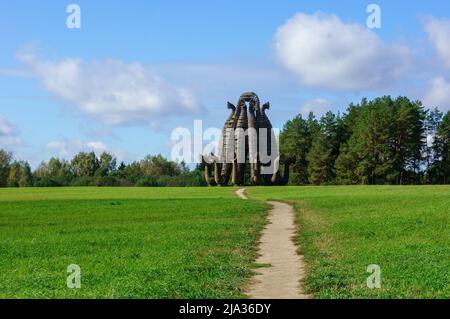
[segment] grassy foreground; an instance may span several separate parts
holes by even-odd
[[[248,188],[250,198],[284,200],[292,203],[296,206],[299,228],[299,243],[304,254],[308,269],[308,276],[305,283],[307,291],[318,298],[450,298],[450,186],[409,186],[405,187],[375,186],[338,186],[336,187],[288,187]],[[381,269],[381,289],[368,289],[365,280],[371,274],[366,271],[369,264],[378,264]]]
[[[50,188],[0,189],[0,298],[243,298],[242,290],[251,274],[258,236],[265,222],[266,206],[262,200],[272,199],[291,202],[295,205],[300,232],[298,240],[308,266],[308,276],[305,283],[306,289],[317,298],[450,298],[450,186],[416,186],[400,187],[378,186],[339,186],[335,187],[248,187],[247,191],[253,200],[243,201],[236,198],[231,188]],[[81,266],[81,289],[68,289],[66,285],[67,267],[70,263]],[[365,270],[372,263],[381,267],[381,289],[368,289],[365,283],[369,273]]]
[[[251,268],[255,255],[257,238],[265,220],[266,205],[259,201],[242,201],[234,197],[231,188],[83,188],[12,189],[0,189],[0,298],[237,298],[243,296],[241,289],[251,274]],[[67,268],[71,263],[81,266],[81,289],[68,289],[66,285]]]

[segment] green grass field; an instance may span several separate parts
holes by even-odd
[[[233,193],[234,188],[54,188],[0,189],[0,298],[244,298],[243,290],[251,275],[258,237],[265,222],[267,206],[263,201],[270,199],[292,202],[297,211],[297,220],[300,230],[298,239],[308,267],[308,276],[305,283],[306,289],[317,298],[450,298],[450,186],[397,187],[381,186],[339,186],[335,187],[248,187],[249,201],[238,200]],[[367,289],[366,283],[368,264],[376,264],[381,267],[382,289]],[[67,268],[68,264],[77,264],[81,267],[82,289],[66,288]]]
[[[265,221],[266,206],[260,201],[242,201],[234,197],[232,189],[138,188],[50,188],[44,189],[0,189],[0,298],[242,298],[242,288],[251,274],[251,267],[254,260],[258,235]],[[68,289],[66,285],[67,267],[70,263],[81,266],[81,289]]]
[[[296,208],[300,234],[298,241],[308,267],[308,276],[305,283],[307,291],[314,294],[316,298],[450,298],[450,186],[337,186],[335,187],[317,187],[253,188],[249,189],[250,197],[260,199],[274,199],[292,202]],[[381,289],[367,289],[366,279],[370,274],[365,271],[369,264],[378,264],[381,269]]]

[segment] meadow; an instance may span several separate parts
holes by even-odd
[[[0,298],[241,298],[254,268],[258,238],[266,222],[267,200],[277,200],[292,203],[296,210],[299,233],[297,240],[307,263],[307,277],[304,283],[307,292],[318,298],[450,298],[450,186],[347,186],[289,187],[247,187],[248,202],[236,198],[233,187],[201,188],[103,188],[89,187],[0,189]],[[66,287],[67,267],[70,263],[81,266],[81,289],[70,289]],[[381,267],[381,289],[370,289],[366,286],[367,268],[371,263]]]
[[[292,203],[296,209],[299,234],[298,242],[304,255],[308,269],[305,284],[306,290],[317,298],[450,298],[450,186],[327,186],[323,187],[290,187],[248,188],[249,198],[281,200]],[[381,289],[369,289],[365,283],[369,274],[366,267],[371,264],[377,264],[381,270]]]
[[[180,188],[48,188],[0,189],[0,298],[243,298],[242,288],[248,280],[255,255],[258,236],[265,222],[266,205],[259,201],[241,201],[234,196],[232,189]],[[71,263],[81,267],[81,289],[69,289],[66,284],[67,268]]]

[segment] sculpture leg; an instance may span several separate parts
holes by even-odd
[[[219,183],[223,186],[227,185],[229,181],[232,170],[232,168],[233,164],[229,163],[223,163],[222,166],[221,183]]]
[[[232,165],[232,183],[233,185],[237,185],[238,181],[237,172],[237,162],[235,158]]]
[[[212,177],[210,172],[211,166],[211,164],[206,164],[205,167],[205,177],[206,183],[210,186],[216,186],[216,182],[214,178],[215,177]]]
[[[287,185],[289,181],[290,166],[295,163],[296,159],[296,157],[294,156],[289,158],[284,162],[285,167],[284,168],[284,176],[283,174],[281,185]]]
[[[245,163],[238,163],[237,166],[237,175],[236,173],[237,179],[236,184],[241,186],[242,185],[244,184],[245,174]]]
[[[209,187],[210,186],[216,186],[216,182],[214,178],[214,177],[211,176],[211,164],[207,161],[205,160],[204,156],[202,156],[202,160],[205,166],[204,168],[204,172],[205,180]]]
[[[295,162],[295,158],[290,158],[284,161],[284,172],[283,176],[281,175],[279,167],[278,166],[277,172],[273,174],[271,181],[273,185],[278,185],[283,186],[287,184],[289,180],[289,177],[290,165]]]
[[[280,158],[279,156],[275,159],[274,164],[274,171],[271,178],[271,184],[274,185],[278,185],[280,181],[281,177],[280,172]]]
[[[261,166],[259,160],[255,165],[254,163],[253,174],[253,178],[252,182],[256,185],[260,185],[261,183]]]
[[[216,161],[214,161],[214,176],[215,184],[218,185],[222,185],[221,181],[220,168],[220,164]]]

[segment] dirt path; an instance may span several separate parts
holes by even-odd
[[[245,193],[245,189],[241,189],[243,188],[236,190],[235,193],[239,198],[246,200],[248,199],[247,195]]]
[[[268,215],[269,223],[263,231],[258,251],[259,255],[255,263],[270,265],[270,267],[265,267],[256,269],[257,274],[252,279],[249,287],[246,292],[249,297],[255,299],[306,299],[311,297],[304,294],[301,284],[305,275],[305,268],[303,256],[299,255],[294,239],[296,234],[295,215],[293,208],[289,204],[271,201],[267,202],[273,206]],[[240,198],[247,199],[244,189],[239,189],[236,193]]]

